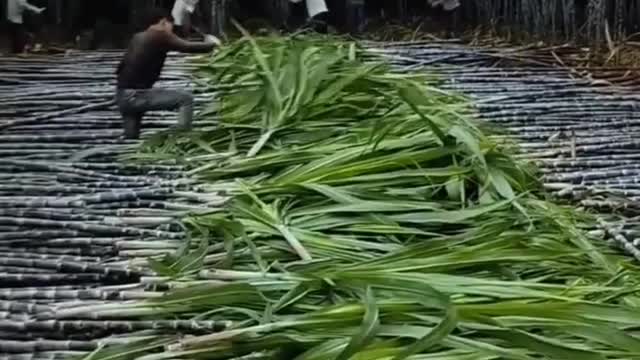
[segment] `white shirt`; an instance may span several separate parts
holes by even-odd
[[[7,5],[7,20],[13,23],[18,24],[23,24],[23,14],[26,9],[33,12],[38,12],[39,10],[38,8],[28,3],[27,0],[8,0]]]
[[[184,25],[188,14],[192,14],[194,12],[199,0],[176,0],[173,7],[172,12],[172,16],[174,19],[174,24],[180,26]]]

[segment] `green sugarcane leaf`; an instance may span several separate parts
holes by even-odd
[[[242,241],[246,243],[249,249],[254,260],[258,266],[261,272],[266,273],[268,270],[268,266],[261,254],[260,251],[254,242],[250,239],[245,230],[244,226],[239,222],[236,223],[241,226],[240,235]]]
[[[388,121],[387,116],[382,116],[379,121],[375,122],[373,127],[368,141],[371,145],[371,151],[375,151],[383,140],[393,135],[400,125],[398,122]],[[396,108],[400,106],[399,103]],[[389,110],[390,112],[394,110]]]
[[[400,297],[412,299],[429,308],[434,308],[442,310],[447,310],[451,305],[450,299],[447,295],[422,281],[417,281],[403,273],[401,277],[393,276],[393,274],[381,272],[339,271],[341,272],[331,272],[331,278],[339,280],[342,285],[358,287],[363,286],[370,286],[375,289],[380,289],[396,291]]]
[[[451,305],[447,310],[445,316],[437,326],[436,326],[423,337],[405,349],[393,358],[393,360],[402,360],[406,359],[412,355],[426,351],[439,344],[450,334],[456,329],[458,321],[455,307]]]
[[[471,133],[470,130],[459,125],[453,125],[449,130],[449,134],[456,138],[459,142],[465,145],[474,156],[476,158],[484,165],[486,165],[486,161],[483,153],[480,146],[477,136]]]
[[[347,340],[343,339],[332,339],[334,340],[329,340],[322,343],[309,349],[302,354],[296,357],[294,360],[334,360],[336,356],[341,350],[347,346]]]
[[[485,206],[493,204],[497,201],[496,200],[493,196],[491,191],[489,190],[487,186],[484,186],[480,184],[478,184],[478,190],[477,190],[479,194],[478,199],[478,203],[481,205]]]
[[[231,210],[235,213],[234,214],[243,224],[245,219],[250,219],[256,221],[258,221],[263,224],[271,227],[275,220],[271,214],[263,209],[253,205],[239,199],[232,204]]]
[[[529,333],[519,330],[509,329],[501,330],[482,331],[482,333],[492,337],[499,338],[509,343],[526,348],[527,348],[542,354],[551,359],[557,360],[572,359],[601,360],[606,360],[605,356],[594,351],[583,350],[549,338]]]
[[[342,180],[349,183],[364,183],[388,180],[400,180],[406,182],[408,177],[418,178],[423,181],[423,184],[436,180],[432,178],[445,178],[455,176],[463,175],[469,172],[468,168],[453,166],[442,168],[433,167],[426,169],[387,171],[381,170],[377,173],[354,176],[348,179]],[[336,183],[343,179],[335,179],[332,177],[330,183]],[[444,154],[438,151],[437,155]]]
[[[321,159],[314,161],[308,163],[280,176],[275,177],[272,181],[277,184],[280,183],[307,183],[315,177],[326,174],[326,168],[331,167],[335,167],[357,157],[359,154],[359,149],[349,149],[349,150],[336,153]]]
[[[152,258],[148,258],[147,261],[152,271],[154,271],[157,275],[171,277],[176,277],[181,273],[177,270],[173,269],[170,265],[166,265],[166,264],[160,261],[155,260]]]
[[[454,336],[450,336],[443,342],[455,348],[478,351],[479,355],[489,356],[488,355],[498,356],[497,359],[524,360],[538,360],[536,358],[529,356],[529,351],[519,348],[510,348],[493,344],[487,340],[484,341],[461,337]]]
[[[462,181],[458,176],[454,176],[456,177],[453,177],[446,183],[445,188],[447,192],[448,198],[453,201],[462,199],[461,198],[462,194],[461,188],[464,186]]]
[[[248,116],[257,109],[264,100],[264,92],[260,90],[256,90],[252,91],[244,91],[234,95],[227,96],[224,101],[222,111],[225,121],[237,122],[235,119],[242,119]],[[218,110],[214,108],[211,113],[214,113]]]
[[[355,43],[351,43],[350,45],[349,43],[349,54],[348,59],[351,61],[356,61],[357,57],[357,47]]]
[[[196,145],[201,149],[208,153],[213,153],[217,152],[203,139],[199,138],[193,138],[192,140],[194,143]]]
[[[399,90],[399,95],[411,108],[418,115],[428,124],[430,128],[439,140],[441,145],[444,145],[449,143],[448,139],[445,134],[431,117],[420,110],[419,106],[424,100],[424,91],[420,87],[412,83],[407,84]]]
[[[234,25],[242,34],[251,46],[254,58],[268,81],[269,86],[272,92],[272,95],[276,103],[282,103],[282,97],[280,93],[277,81],[275,76],[269,65],[267,56],[263,53],[258,44],[242,26],[234,20],[232,20]]]
[[[302,260],[307,261],[312,260],[312,256],[295,235],[287,226],[281,225],[275,225],[275,227],[286,240],[290,245],[291,247]]]
[[[222,263],[219,264],[219,267],[224,269],[233,267],[234,259],[235,241],[235,237],[227,228],[226,230],[224,227],[219,230],[221,231],[224,243],[224,248],[227,255]]]
[[[194,251],[193,251],[179,259],[176,263],[170,267],[179,273],[188,273],[197,271],[201,270],[206,256],[208,252],[209,244],[208,240],[205,238],[201,238],[198,248]]]
[[[91,353],[80,359],[87,360],[130,360],[137,359],[144,356],[144,355],[153,353],[159,350],[175,341],[175,337],[169,337],[164,336],[160,337],[153,337],[149,339],[142,340],[122,345],[116,345],[102,348],[97,351]]]
[[[310,189],[317,192],[338,203],[346,204],[351,203],[356,203],[360,200],[343,189],[326,185],[311,183],[306,183],[302,185],[305,188]]]
[[[318,52],[320,56],[313,61],[314,65],[307,69],[308,76],[307,85],[304,92],[301,94],[299,102],[301,105],[308,106],[312,106],[311,103],[313,102],[317,103],[317,95],[324,88],[323,84],[326,80],[329,73],[330,68],[340,62],[343,58],[336,52],[327,54]],[[310,60],[309,59],[304,62],[309,64]]]
[[[238,146],[236,140],[236,132],[234,131],[230,131],[230,139],[227,152],[228,151],[230,153],[237,153],[238,151]]]
[[[370,344],[375,336],[380,323],[379,316],[379,311],[373,291],[370,287],[366,289],[365,300],[365,314],[361,328],[358,334],[354,335],[347,346],[334,360],[347,360],[352,358],[356,354],[366,348],[368,344]]]
[[[401,212],[423,211],[427,210],[434,211],[440,211],[442,206],[437,203],[423,202],[412,202],[394,203],[386,201],[370,201],[362,200],[356,203],[321,206],[316,206],[292,212],[292,216],[318,215],[336,213],[365,213],[369,212],[374,213]]]
[[[515,193],[509,182],[504,174],[498,169],[490,168],[488,172],[490,181],[493,187],[501,197],[502,196],[504,199],[511,200],[515,199]]]
[[[511,201],[503,201],[488,205],[458,210],[448,211],[417,212],[395,215],[388,215],[388,219],[401,223],[405,222],[408,223],[424,224],[441,223],[461,223],[483,215],[485,215],[504,207],[511,203]]]
[[[294,304],[298,301],[302,299],[312,291],[313,291],[318,287],[316,283],[312,283],[304,282],[306,283],[301,283],[292,288],[284,295],[279,299],[277,303],[273,307],[275,313],[285,308]]]
[[[374,70],[377,65],[372,66],[364,66],[357,68],[351,73],[344,76],[335,77],[332,82],[328,83],[325,82],[325,87],[315,97],[314,101],[322,104],[333,102],[341,93],[345,88],[353,84],[358,80]]]
[[[610,346],[614,348],[623,349],[628,352],[640,354],[640,339],[624,332],[612,326],[594,323],[593,325],[578,325],[570,324],[566,326],[560,326],[559,330],[566,332],[578,337],[605,345]]]
[[[172,254],[168,255],[166,259],[165,264],[170,266],[174,264],[180,260],[182,258],[188,255],[190,248],[192,244],[192,242],[189,238],[189,240],[183,242],[173,255]]]
[[[208,307],[214,305],[234,305],[249,304],[253,302],[257,304],[263,303],[263,300],[254,286],[244,283],[233,283],[226,285],[207,285],[193,286],[186,288],[172,290],[165,295],[151,300],[150,302],[155,306],[166,307],[181,305],[191,309],[199,308],[200,304]]]

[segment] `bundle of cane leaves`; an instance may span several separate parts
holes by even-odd
[[[413,78],[420,82],[425,81],[425,76],[390,74],[386,65],[380,62],[364,64],[360,56],[361,52],[355,45],[322,38],[305,38],[299,39],[266,38],[257,40],[246,38],[201,64],[200,75],[217,74],[210,77],[215,85],[234,88],[224,92],[219,102],[213,102],[212,107],[201,114],[205,118],[213,113],[217,115],[219,127],[215,130],[192,134],[194,140],[189,145],[180,140],[173,143],[176,154],[189,158],[191,164],[199,159],[191,155],[217,155],[221,157],[233,155],[258,155],[264,146],[269,150],[294,146],[309,146],[315,143],[333,143],[338,136],[349,144],[350,140],[342,135],[358,121],[376,122],[379,129],[385,117],[401,117],[406,111],[406,107],[398,96],[398,86]],[[443,93],[434,88],[425,88],[429,93],[424,106],[441,107],[441,112],[463,111],[466,104],[453,95]],[[202,156],[203,162],[209,162],[210,157]],[[371,124],[363,126],[367,133]]]
[[[117,355],[149,359],[202,358],[225,359],[334,359],[338,358],[371,359],[527,359],[550,358],[624,359],[637,357],[639,342],[633,330],[639,320],[636,308],[605,299],[604,293],[622,291],[617,286],[577,284],[568,287],[548,274],[529,280],[505,280],[503,276],[483,275],[481,267],[466,264],[442,264],[436,272],[428,269],[430,251],[406,250],[373,260],[356,263],[350,266],[331,264],[305,264],[297,266],[296,272],[270,270],[266,272],[208,270],[209,276],[223,283],[192,286],[169,293],[165,297],[119,310],[142,317],[184,317],[226,322],[227,330],[193,337],[175,338],[159,343],[120,350]],[[504,256],[504,250],[494,250],[493,261],[507,269],[511,261]],[[553,262],[552,256],[520,255],[534,262],[538,260]],[[443,248],[432,250],[437,262],[445,256]],[[95,316],[107,316],[105,309],[93,308]],[[409,265],[421,261],[424,267]],[[92,356],[103,358],[100,352]]]
[[[547,202],[528,166],[517,161],[468,120],[466,100],[424,84],[427,78],[390,75],[384,64],[363,64],[356,48],[343,44],[308,40],[244,38],[217,57],[217,63],[226,65],[224,72],[207,62],[199,75],[226,84],[245,84],[224,95],[219,128],[180,139],[181,147],[162,148],[193,167],[192,175],[216,188],[230,188],[232,198],[224,212],[185,219],[193,230],[194,246],[184,246],[176,256],[150,261],[160,277],[152,280],[169,290],[165,296],[141,302],[67,309],[54,315],[63,319],[89,313],[94,319],[135,318],[205,320],[220,323],[222,331],[165,337],[160,334],[151,341],[95,352],[90,359],[385,359],[523,359],[632,359],[640,357],[638,268],[590,238],[584,228],[592,221],[591,216]]]

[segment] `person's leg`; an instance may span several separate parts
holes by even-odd
[[[178,127],[182,129],[191,129],[193,114],[193,96],[188,92],[184,91],[161,89],[136,90],[130,89],[125,90],[120,90],[118,94],[118,104],[122,114],[142,114],[148,111],[167,110],[172,110],[179,109]],[[124,119],[130,122],[135,121],[135,117],[130,116]],[[135,124],[130,126],[135,129]]]
[[[186,94],[188,97],[188,101],[186,97],[184,103],[180,108],[178,116],[178,121],[177,125],[179,129],[185,130],[189,130],[192,128],[193,114],[194,111],[193,106],[193,99],[190,94]]]
[[[140,134],[140,129],[142,117],[142,112],[136,112],[134,102],[136,90],[118,90],[116,94],[116,102],[122,117],[122,124],[124,132],[124,137],[127,139],[138,139]]]
[[[329,14],[328,12],[324,12],[316,15],[309,20],[309,24],[312,29],[316,32],[322,34],[327,34],[328,32],[328,26]]]
[[[14,23],[9,22],[8,25],[8,32],[10,43],[10,51],[11,53],[15,53],[17,40],[16,35],[17,37],[17,29]]]
[[[12,53],[22,53],[26,45],[26,33],[22,24],[18,24],[10,22],[9,25],[9,29],[11,41],[11,49]]]
[[[129,113],[122,113],[122,117],[124,133],[124,137],[127,139],[138,139],[140,135],[141,124],[142,116],[141,114]]]
[[[181,38],[184,38],[185,36],[184,31],[184,27],[180,25],[174,25],[173,30],[174,34]]]
[[[141,101],[144,103],[143,107],[145,111],[164,110],[172,110],[179,109],[178,127],[182,129],[190,129],[193,116],[193,104],[194,100],[192,94],[189,92],[185,91],[162,89],[150,89],[143,92]]]
[[[26,49],[27,45],[29,45],[29,35],[25,26],[21,24],[18,28],[18,42],[17,47],[17,48],[21,49],[19,51],[20,53],[24,53]]]

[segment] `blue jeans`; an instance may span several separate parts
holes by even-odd
[[[182,129],[191,129],[193,114],[193,97],[191,93],[184,91],[151,88],[153,89],[118,89],[116,96],[116,101],[119,109],[123,117],[123,122],[126,138],[139,138],[140,128],[142,118],[147,111],[168,110],[175,110],[179,108],[178,127]]]

